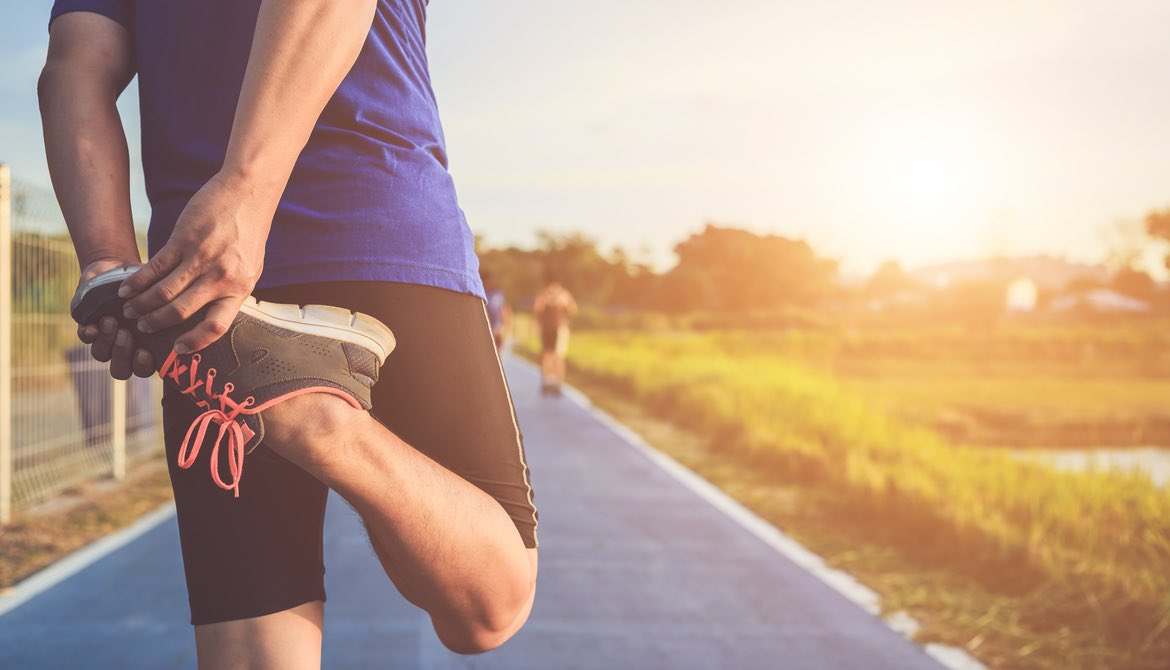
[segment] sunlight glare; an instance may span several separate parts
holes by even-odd
[[[983,203],[982,168],[972,129],[966,124],[937,113],[931,118],[920,115],[908,115],[888,128],[873,151],[875,172],[871,182],[876,212],[874,232],[892,255],[909,264],[976,255],[985,244],[987,204]]]
[[[920,153],[907,156],[902,160],[894,176],[897,181],[894,195],[899,198],[906,208],[935,210],[956,205],[960,193],[962,177],[959,167],[951,156],[943,153]]]

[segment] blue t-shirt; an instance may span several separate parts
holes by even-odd
[[[473,238],[456,198],[425,53],[426,0],[379,0],[369,35],[356,62],[326,106],[296,164],[273,220],[260,287],[335,280],[395,281],[428,285],[483,296]],[[147,191],[152,207],[149,242],[152,255],[168,240],[177,218],[192,195],[221,168],[248,59],[261,0],[55,0],[52,18],[73,10],[103,14],[126,27],[133,38],[140,97],[143,161]]]

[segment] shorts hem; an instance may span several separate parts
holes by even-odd
[[[214,613],[203,613],[199,617],[192,610],[191,621],[192,626],[206,625],[255,618],[280,612],[291,609],[310,602],[319,601],[326,602],[326,595],[323,589],[312,593],[289,597],[283,600],[257,607],[247,608],[241,608],[237,611],[222,611]]]

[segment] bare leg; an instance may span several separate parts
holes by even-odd
[[[199,668],[203,670],[315,670],[321,667],[323,602],[314,601],[291,609],[260,617],[196,626],[195,634]]]
[[[265,411],[266,444],[341,494],[361,514],[388,575],[407,598],[427,611],[439,637],[452,651],[477,654],[500,645],[524,625],[534,597],[537,565],[536,550],[526,548],[512,520],[493,498],[400,440],[366,412],[355,410],[336,397],[314,393],[289,400]]]
[[[556,373],[557,365],[556,360],[557,358],[555,353],[551,351],[544,351],[541,357],[542,379],[542,383],[550,381],[556,378]]]
[[[566,373],[566,360],[564,356],[560,355],[555,355],[554,362],[556,379],[559,386],[564,384]]]

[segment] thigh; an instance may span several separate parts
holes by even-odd
[[[257,291],[258,299],[305,304],[328,304],[370,314],[387,325],[394,333],[398,345],[385,364],[373,392],[373,415],[405,442],[492,496],[510,515],[527,547],[535,547],[537,518],[521,436],[483,301],[474,296],[421,285],[385,282],[328,282]]]
[[[245,476],[237,498],[216,486],[209,475],[210,446],[205,443],[195,463],[186,470],[176,465],[179,446],[202,410],[179,393],[168,393],[163,400],[164,430],[168,465],[175,497],[192,623],[199,625],[259,617],[325,598],[322,535],[328,488],[302,470],[262,445],[245,458]]]

